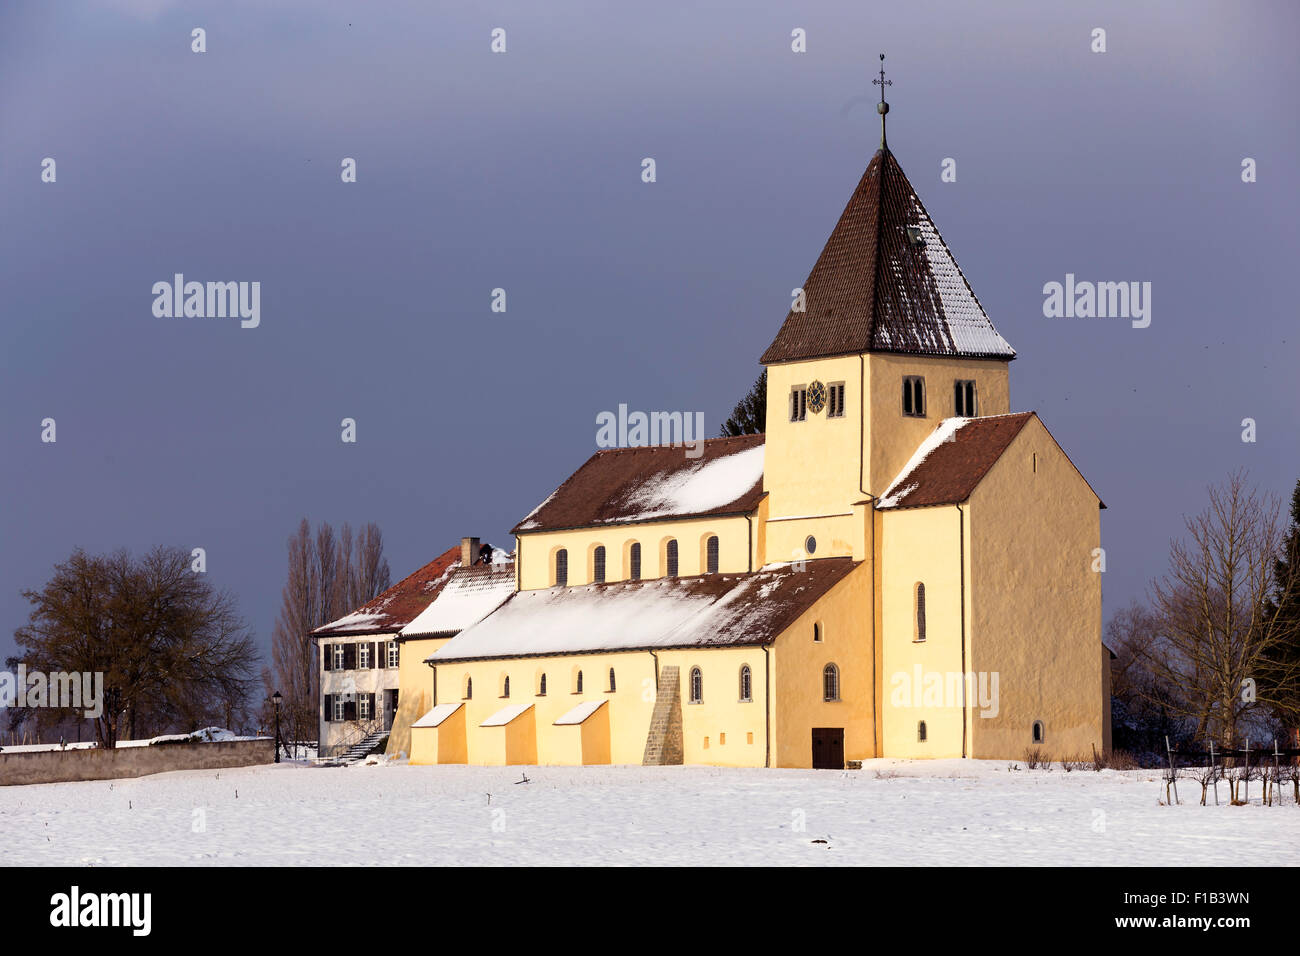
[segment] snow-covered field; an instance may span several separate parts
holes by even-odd
[[[1155,771],[1009,771],[1007,762],[875,760],[856,771],[755,770],[696,767],[412,767],[398,764],[331,768],[286,764],[232,770],[180,772],[133,779],[0,788],[0,864],[13,865],[417,864],[422,865],[636,864],[921,865],[1300,865],[1300,810],[1288,798],[1283,806],[1258,806],[1258,784],[1252,784],[1252,806],[1224,806],[1199,807],[1199,786],[1188,780],[1179,785],[1184,806],[1161,807],[1165,787]]]

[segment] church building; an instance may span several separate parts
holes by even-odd
[[[760,358],[767,371],[766,433],[708,440],[692,455],[678,445],[599,450],[517,525],[512,584],[482,617],[439,639],[420,667],[401,662],[402,696],[431,702],[409,729],[411,763],[530,764],[696,764],[831,768],[872,757],[1020,759],[1033,746],[1058,757],[1109,749],[1108,656],[1101,639],[1100,513],[1103,503],[1034,412],[1012,412],[1008,367],[1017,354],[993,325],[883,136],[790,311]]]

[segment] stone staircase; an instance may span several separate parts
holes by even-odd
[[[389,730],[378,730],[369,734],[358,741],[337,757],[340,762],[347,763],[354,763],[363,759],[377,749],[389,736]]]
[[[643,766],[681,765],[684,759],[679,667],[675,666],[665,666],[660,669],[656,697],[643,759]]]

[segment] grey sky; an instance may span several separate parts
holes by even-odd
[[[1238,466],[1281,495],[1300,477],[1296,309],[1297,6],[1286,3],[1039,4],[894,3],[496,4],[488,12],[435,3],[5,3],[0,14],[0,654],[28,613],[19,589],[38,586],[73,548],[141,550],[161,542],[206,549],[212,582],[231,591],[265,644],[284,579],[284,540],[300,519],[379,523],[396,578],[470,533],[508,545],[507,530],[595,449],[595,414],[617,408],[704,411],[710,435],[760,370],[757,364],[879,140],[871,79],[883,49],[891,79],[890,144],[997,327],[1021,354],[1012,366],[1012,408],[1036,409],[1103,498],[1107,615],[1163,570],[1168,541],[1211,483]],[[150,286],[179,272],[191,279],[261,281],[262,326],[243,330],[235,319],[155,319]],[[1113,319],[1046,320],[1041,286],[1070,272],[1081,279],[1153,283],[1151,328]],[[339,182],[341,157],[358,159],[358,183]],[[339,421],[357,419],[359,443],[340,443]],[[489,32],[507,29],[508,54],[489,53]],[[508,290],[508,313],[489,312],[492,288]],[[639,181],[643,156],[657,159],[658,183]],[[42,418],[58,420],[57,444],[40,443]],[[1106,28],[1108,53],[1089,52],[1092,28]],[[194,26],[206,28],[208,53],[189,52]],[[957,159],[957,183],[939,182],[942,158]],[[808,53],[790,52],[792,28],[807,29]],[[1240,441],[1242,418],[1258,420],[1258,443]],[[40,182],[40,161],[56,158],[58,183]],[[1240,162],[1257,159],[1259,182],[1242,184]]]

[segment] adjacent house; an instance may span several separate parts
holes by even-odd
[[[423,659],[461,630],[492,611],[514,590],[514,558],[508,553],[469,536],[355,611],[312,632],[320,646],[321,682],[319,754],[330,758],[354,750],[374,749],[387,738],[387,752],[395,755],[409,752],[411,723],[431,706],[433,673]]]

